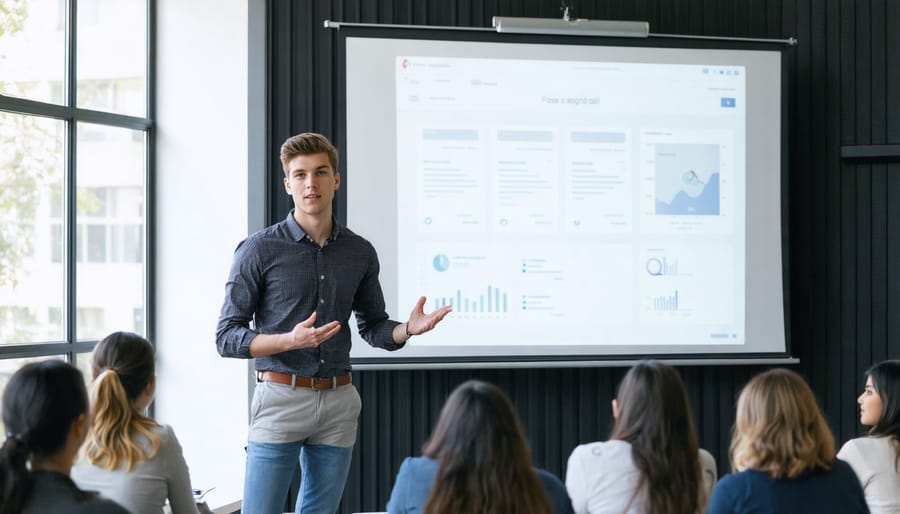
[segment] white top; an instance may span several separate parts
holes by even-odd
[[[566,486],[572,501],[574,511],[578,514],[597,514],[601,513],[622,514],[643,514],[647,512],[645,493],[639,493],[630,501],[641,475],[633,462],[630,443],[618,440],[590,443],[576,447],[569,458],[566,475]],[[711,454],[700,448],[699,457],[701,468],[703,494],[707,500],[717,479],[716,464]]]
[[[865,495],[865,499],[872,514],[884,514],[891,513],[900,514],[900,475],[896,467],[898,451],[898,447],[889,437],[863,437],[848,441],[841,449],[837,456],[849,464],[861,482]]]
[[[188,468],[183,456],[181,447],[171,427],[167,425],[161,425],[153,431],[161,437],[160,447],[155,456],[148,460],[134,464],[129,472],[124,462],[114,471],[92,465],[81,459],[73,468],[70,476],[81,489],[96,491],[105,497],[114,500],[133,514],[162,514],[167,498],[170,504],[173,514],[197,514],[197,508],[192,493]],[[150,444],[147,438],[140,436],[137,443],[149,451]]]

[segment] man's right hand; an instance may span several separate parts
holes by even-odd
[[[340,322],[335,320],[320,327],[313,327],[317,316],[316,312],[313,312],[310,317],[296,325],[290,334],[290,341],[288,347],[284,350],[289,350],[307,348],[313,348],[317,347],[337,334],[341,330]]]
[[[279,334],[257,334],[250,343],[250,355],[255,358],[267,356],[291,350],[317,347],[333,337],[340,331],[341,326],[339,321],[333,321],[319,327],[313,327],[317,316],[314,311],[309,318],[297,324],[291,332]]]

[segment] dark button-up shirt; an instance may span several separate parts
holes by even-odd
[[[226,293],[217,328],[216,341],[219,354],[225,357],[250,358],[250,342],[258,334],[274,334],[290,332],[315,311],[317,328],[333,320],[340,320],[341,330],[332,338],[316,348],[293,350],[258,358],[255,365],[256,369],[311,376],[328,377],[341,375],[350,370],[351,335],[348,323],[351,312],[355,314],[360,335],[369,345],[395,351],[404,345],[393,342],[392,331],[399,323],[388,318],[378,277],[379,263],[375,249],[368,241],[334,222],[332,234],[321,247],[303,231],[294,218],[292,211],[285,220],[253,234],[238,245],[226,286]],[[250,328],[250,319],[254,320],[254,329]]]

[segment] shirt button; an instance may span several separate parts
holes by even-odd
[[[320,280],[324,280],[325,278],[324,274],[323,276],[322,274],[320,277]]]
[[[324,304],[325,300],[322,298],[320,298],[320,303],[323,304]]]
[[[323,359],[321,360],[320,361],[321,364],[325,364],[325,360]]]

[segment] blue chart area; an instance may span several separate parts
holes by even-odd
[[[719,144],[657,144],[655,148],[655,215],[720,215],[719,171],[720,153]]]
[[[457,289],[454,295],[448,296],[438,297],[434,299],[434,308],[436,309],[446,305],[452,306],[456,314],[504,314],[509,312],[508,300],[507,293],[496,287],[489,285],[485,290],[479,293],[469,294],[461,289]]]
[[[675,312],[679,310],[678,299],[678,290],[675,290],[673,294],[656,296],[652,298],[654,312]]]

